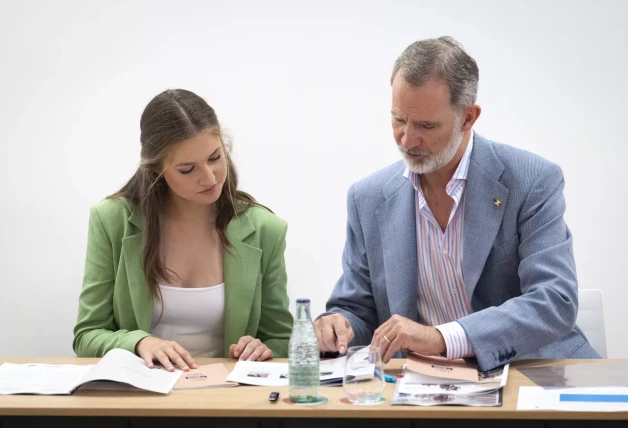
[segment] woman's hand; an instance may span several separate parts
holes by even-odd
[[[136,354],[140,356],[146,363],[149,368],[154,368],[153,360],[157,360],[170,372],[174,371],[173,364],[176,364],[182,371],[187,371],[191,368],[197,368],[196,364],[188,352],[174,341],[168,341],[152,336],[147,336],[139,341],[136,346]]]
[[[229,349],[229,357],[238,359],[241,361],[263,361],[273,357],[273,352],[264,344],[261,341],[250,336],[245,336],[240,338],[237,344],[232,344]]]

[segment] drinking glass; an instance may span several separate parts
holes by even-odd
[[[350,347],[347,352],[343,382],[343,386],[346,397],[350,401],[355,404],[375,404],[380,402],[385,386],[384,372],[380,350],[378,347],[370,346],[358,346],[356,347]]]

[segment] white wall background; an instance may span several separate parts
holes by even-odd
[[[289,221],[287,260],[290,298],[310,296],[315,314],[321,312],[341,269],[341,252],[345,240],[345,193],[352,182],[398,159],[389,123],[390,96],[389,75],[394,60],[411,41],[448,34],[461,41],[480,66],[479,102],[484,111],[475,129],[484,136],[541,154],[562,165],[566,178],[567,220],[573,232],[581,288],[601,288],[605,296],[609,357],[628,358],[625,315],[628,300],[626,211],[626,134],[628,87],[628,43],[624,21],[628,13],[628,2],[622,1],[391,1],[143,1],[0,1],[0,292],[0,356],[72,356],[71,343],[82,276],[89,206],[118,189],[137,167],[139,151],[139,116],[149,100],[164,89],[179,87],[193,90],[205,98],[232,132],[242,187]]]

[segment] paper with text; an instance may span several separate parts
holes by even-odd
[[[169,372],[162,368],[149,369],[141,358],[123,349],[114,349],[108,352],[96,365],[61,365],[39,364],[15,364],[5,363],[0,366],[0,394],[29,394],[62,395],[71,394],[74,390],[83,385],[90,389],[95,389],[105,383],[99,381],[119,382],[144,390],[166,394],[170,391],[181,375],[182,371]],[[103,389],[112,389],[105,386]]]
[[[19,364],[5,363],[0,366],[0,394],[30,394],[61,395],[70,394],[93,367],[95,365],[60,365],[38,364]]]
[[[425,356],[409,352],[407,355],[407,366],[408,370],[429,376],[460,381],[479,382],[478,369],[461,359],[451,360],[441,357],[429,356]]]
[[[183,372],[173,389],[177,390],[184,389],[195,389],[209,388],[232,387],[240,385],[235,382],[229,382],[226,379],[229,374],[228,370],[224,364],[212,364],[208,365],[202,365],[195,369],[191,369],[187,372]]]
[[[628,387],[565,387],[555,388],[549,387],[545,388],[536,386],[521,386],[519,390],[517,405],[517,410],[554,410],[563,411],[606,412],[628,412]]]
[[[152,369],[147,367],[143,359],[125,350],[119,349],[113,349],[104,356],[99,363],[94,366],[83,379],[81,383],[104,380],[125,383],[140,389],[155,392],[166,394],[170,392],[182,373],[182,371],[177,369],[173,372],[169,372],[161,366],[156,366]]]
[[[289,382],[288,377],[289,367],[288,363],[258,362],[238,361],[226,380],[243,384],[261,386],[288,386]],[[320,377],[321,385],[341,382],[344,375],[344,364],[347,358],[337,358],[339,359],[321,361],[320,366]]]

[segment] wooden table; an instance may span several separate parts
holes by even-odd
[[[610,413],[539,411],[516,411],[518,387],[535,385],[518,371],[519,367],[535,365],[562,365],[596,362],[601,360],[518,361],[512,364],[507,385],[503,392],[503,403],[502,407],[480,408],[445,406],[434,407],[390,406],[395,384],[387,384],[384,396],[387,402],[374,406],[357,406],[340,401],[345,396],[341,387],[321,387],[321,395],[329,399],[328,403],[316,406],[302,406],[288,403],[288,387],[269,387],[241,386],[233,388],[175,391],[167,395],[144,392],[79,390],[70,396],[39,396],[17,395],[0,396],[0,428],[11,428],[15,426],[50,426],[54,419],[63,424],[54,426],[107,427],[213,426],[289,427],[307,428],[321,425],[325,428],[342,427],[426,427],[447,426],[515,428],[521,426],[543,427],[604,426],[628,426],[628,412]],[[1,362],[67,364],[95,364],[96,359],[5,358]],[[227,359],[198,359],[197,364],[224,362],[230,370],[235,363]],[[387,370],[399,370],[406,360],[393,360],[386,366]],[[269,392],[280,391],[280,401],[274,404],[268,402]]]

